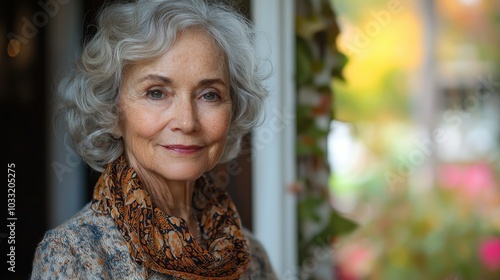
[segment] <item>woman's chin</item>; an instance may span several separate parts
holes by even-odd
[[[199,166],[195,166],[184,164],[174,164],[168,167],[167,166],[168,170],[163,170],[159,172],[162,177],[167,180],[174,181],[194,181],[201,177],[206,171],[206,169]]]

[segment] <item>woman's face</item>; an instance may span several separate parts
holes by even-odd
[[[231,105],[228,67],[224,54],[220,51],[211,37],[199,30],[190,30],[179,34],[175,43],[164,55],[157,59],[132,66],[125,73],[119,96],[120,119],[119,126],[125,147],[125,154],[130,165],[142,173],[146,172],[168,180],[183,181],[195,180],[215,166],[223,153],[231,118]]]

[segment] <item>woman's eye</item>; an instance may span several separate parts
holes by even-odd
[[[159,90],[150,90],[147,92],[147,96],[151,98],[152,99],[156,99],[154,100],[161,99],[165,96],[164,95],[163,92]]]
[[[203,94],[202,98],[206,100],[207,101],[216,101],[220,98],[218,94],[211,92]]]

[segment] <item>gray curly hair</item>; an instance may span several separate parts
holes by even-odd
[[[117,130],[119,116],[118,109],[118,96],[124,70],[128,66],[144,61],[160,57],[170,48],[179,32],[193,27],[203,30],[213,38],[226,55],[230,74],[232,110],[232,117],[225,150],[219,162],[228,161],[236,157],[240,150],[241,139],[258,123],[263,102],[268,92],[262,85],[264,76],[259,70],[258,61],[252,41],[253,34],[250,23],[229,6],[200,0],[166,0],[140,1],[132,3],[111,4],[102,10],[98,18],[96,35],[84,46],[82,54],[69,77],[59,85],[59,112],[66,120],[71,138],[77,151],[89,166],[98,171],[102,171],[104,165],[113,161],[123,153],[123,140],[113,136]]]

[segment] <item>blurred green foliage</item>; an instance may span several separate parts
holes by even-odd
[[[335,95],[330,86],[332,78],[343,80],[342,70],[347,61],[347,57],[337,50],[336,41],[339,31],[334,11],[327,0],[317,1],[297,0],[296,35],[296,83],[298,96],[297,109],[297,133],[298,181],[296,190],[298,198],[299,263],[302,268],[304,260],[310,257],[313,249],[319,246],[327,246],[340,235],[352,232],[356,226],[355,223],[338,214],[331,205],[328,187],[328,175],[330,171],[328,163],[325,143],[329,132],[329,124],[333,116],[332,103]],[[309,275],[310,279],[314,279],[314,275]]]

